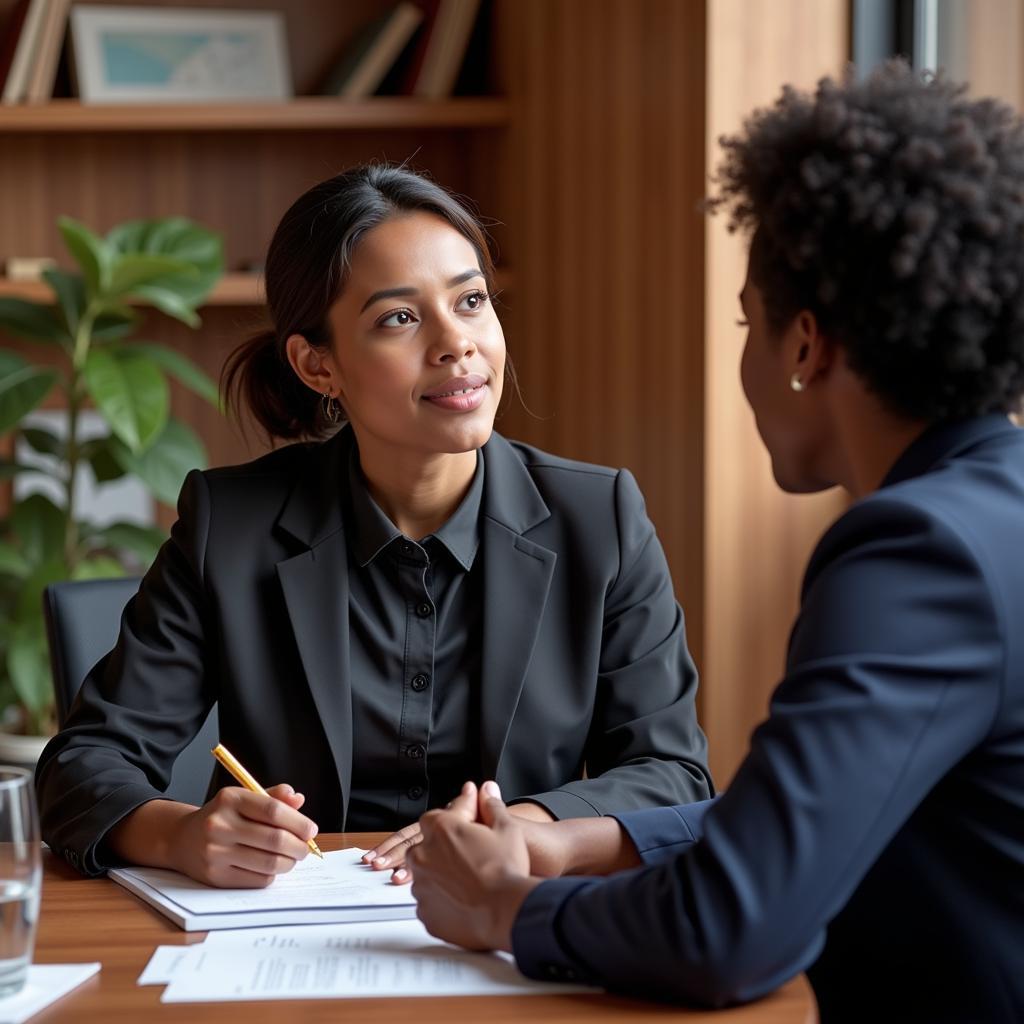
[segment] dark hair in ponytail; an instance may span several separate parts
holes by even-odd
[[[476,252],[489,290],[493,290],[494,268],[486,233],[477,218],[461,201],[427,178],[399,166],[372,164],[348,170],[311,188],[288,209],[276,230],[269,247],[265,269],[265,287],[273,328],[242,343],[228,358],[220,379],[226,407],[237,415],[243,402],[271,439],[322,438],[336,427],[323,409],[322,398],[304,384],[286,359],[285,343],[292,334],[303,335],[312,346],[324,347],[332,342],[327,314],[343,289],[353,254],[363,235],[389,218],[412,212],[429,212],[444,219],[470,242]]]

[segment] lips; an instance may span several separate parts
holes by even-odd
[[[470,393],[484,386],[487,382],[486,377],[478,374],[471,374],[463,376],[450,378],[446,381],[425,392],[422,397],[428,399],[446,398]]]

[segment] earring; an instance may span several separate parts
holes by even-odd
[[[790,377],[790,386],[792,391],[796,392],[800,392],[804,391],[805,387],[804,383],[797,372]]]
[[[321,405],[323,416],[330,424],[334,425],[338,423],[342,416],[340,404],[329,392],[322,393]]]

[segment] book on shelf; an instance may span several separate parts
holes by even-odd
[[[329,75],[323,90],[326,94],[349,98],[361,98],[373,95],[404,50],[423,20],[423,10],[408,0],[402,0],[383,15],[366,26],[347,49],[342,59]]]
[[[10,16],[3,46],[5,54],[10,49],[9,65],[0,96],[0,102],[7,105],[21,103],[24,99],[43,25],[47,16],[48,0],[23,0]]]
[[[410,74],[410,92],[415,96],[427,99],[441,99],[452,96],[480,8],[480,0],[431,0],[432,16],[419,51],[414,58]]]
[[[35,58],[26,88],[25,99],[26,103],[40,103],[48,101],[52,97],[54,82],[66,32],[71,0],[50,0],[40,32],[39,42],[35,51]]]

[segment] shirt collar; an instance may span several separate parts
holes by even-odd
[[[353,549],[359,566],[363,567],[372,561],[395,540],[403,536],[401,532],[376,503],[370,493],[359,463],[358,450],[354,444],[350,454],[348,472],[349,491],[353,521]],[[476,469],[469,490],[455,512],[443,526],[430,536],[437,539],[466,572],[471,569],[479,546],[479,518],[484,485],[484,459],[478,450]]]

